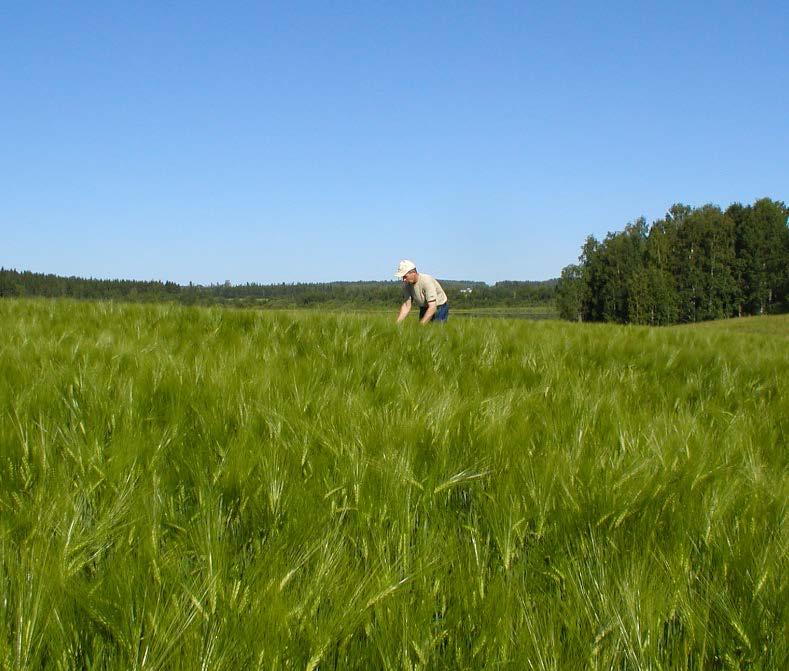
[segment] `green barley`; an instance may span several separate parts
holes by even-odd
[[[755,318],[665,329],[543,322],[456,319],[444,327],[423,329],[379,316],[247,311],[56,301],[5,301],[0,309],[0,668],[125,669],[314,669],[637,669],[782,668],[789,654],[787,609],[789,373],[787,317]]]

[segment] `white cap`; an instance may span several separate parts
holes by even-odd
[[[398,268],[395,274],[395,277],[400,279],[407,273],[411,270],[416,268],[415,264],[409,260],[401,260],[399,263]]]

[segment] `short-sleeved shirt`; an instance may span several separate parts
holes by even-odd
[[[403,296],[404,300],[410,299],[420,308],[427,306],[429,302],[435,301],[437,307],[447,302],[447,296],[438,282],[431,276],[425,273],[418,273],[418,281],[414,284],[404,283],[403,288]]]

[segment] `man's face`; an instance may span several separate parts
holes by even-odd
[[[416,283],[418,276],[416,269],[412,269],[405,274],[402,279],[404,283],[412,284],[412,285]]]

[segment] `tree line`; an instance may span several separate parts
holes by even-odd
[[[664,325],[768,313],[786,309],[789,301],[789,208],[782,202],[764,198],[746,206],[735,202],[725,210],[711,204],[696,208],[680,204],[672,206],[664,218],[647,225],[643,217],[625,226],[623,231],[609,233],[602,242],[589,235],[582,248],[578,263],[563,268],[557,289],[557,306],[562,317],[569,320]]]
[[[140,302],[157,302],[168,301],[190,304],[269,308],[321,307],[326,308],[378,308],[395,306],[403,300],[399,281],[372,281],[316,283],[242,284],[180,285],[173,282],[94,279],[61,276],[0,268],[0,297],[37,297],[114,300]],[[460,307],[510,307],[555,305],[558,279],[542,281],[505,281],[491,285],[475,281],[440,280],[452,305]]]

